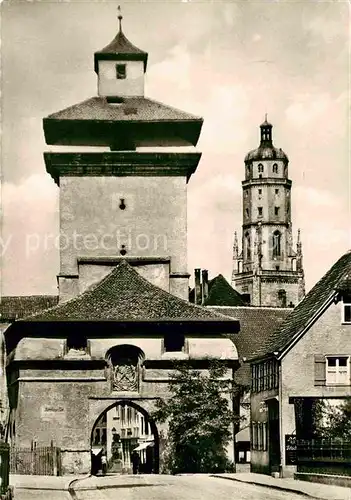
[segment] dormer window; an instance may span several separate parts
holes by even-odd
[[[116,78],[119,79],[126,79],[126,64],[116,64]]]

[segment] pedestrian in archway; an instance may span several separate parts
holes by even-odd
[[[133,474],[138,474],[140,462],[140,458],[138,452],[134,450],[132,453],[131,457],[133,472]]]
[[[101,455],[101,464],[102,474],[105,475],[106,475],[107,469],[107,456],[105,448],[103,448]]]

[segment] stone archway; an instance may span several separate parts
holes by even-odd
[[[138,473],[159,473],[160,441],[159,432],[155,423],[146,409],[133,401],[124,398],[114,402],[104,409],[95,420],[92,428],[90,437],[91,459],[91,473],[96,474],[101,468],[101,454],[106,452],[107,460],[107,471],[114,473],[131,473],[133,469],[131,454],[136,448],[140,464]]]

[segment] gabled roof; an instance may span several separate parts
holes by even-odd
[[[337,292],[339,285],[343,284],[351,274],[351,250],[341,257],[321,279],[317,283],[291,313],[281,327],[271,332],[266,341],[255,353],[254,359],[275,353],[278,358],[282,356],[284,351],[289,347],[291,343],[304,333],[305,329],[322,308]]]
[[[68,301],[27,318],[24,320],[37,322],[82,321],[114,321],[118,322],[129,321],[157,321],[172,320],[177,321],[184,320],[218,322],[228,326],[229,330],[235,332],[238,324],[221,315],[202,307],[191,304],[157,287],[141,276],[136,270],[124,260],[98,283],[93,285],[80,295]]]
[[[238,354],[241,359],[251,357],[255,352],[259,351],[266,342],[269,337],[292,313],[292,308],[279,308],[244,306],[245,307],[214,307],[209,308],[212,310],[236,319],[240,322],[240,332],[231,338],[237,348]],[[245,385],[249,385],[251,380],[250,369],[249,364],[244,363],[235,374],[235,382]]]
[[[241,296],[228,282],[221,273],[218,276],[209,281],[208,288],[209,290],[207,299],[204,305],[234,306],[246,305]]]
[[[139,60],[144,61],[144,72],[146,69],[148,54],[134,45],[129,41],[121,30],[120,30],[116,36],[109,44],[99,51],[95,52],[94,56],[95,64],[95,70],[97,73],[97,61],[100,59],[109,59],[109,58],[125,60]]]
[[[58,303],[58,296],[50,295],[35,295],[31,296],[4,296],[0,298],[0,321],[10,321],[24,317],[54,306]]]

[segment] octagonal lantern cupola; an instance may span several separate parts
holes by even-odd
[[[265,117],[265,121],[260,125],[261,135],[260,145],[263,146],[273,146],[272,141],[272,124],[270,124],[267,120],[267,114]]]
[[[104,48],[94,53],[94,69],[98,76],[98,96],[110,98],[117,97],[144,97],[144,75],[146,71],[148,54],[135,46],[127,39],[122,30],[122,16],[119,8],[119,13],[118,17],[119,23],[119,31],[113,40]]]

